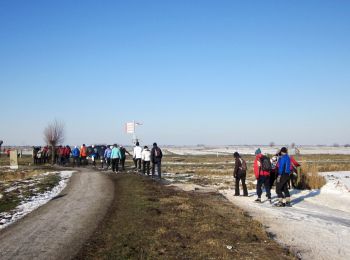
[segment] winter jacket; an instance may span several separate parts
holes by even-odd
[[[130,156],[130,154],[124,147],[120,147],[121,155],[122,155],[121,159],[125,159],[126,158],[126,154],[127,152]]]
[[[241,158],[235,158],[235,167],[233,173],[233,175],[236,179],[236,177],[244,177],[246,175],[246,171],[243,171],[242,168],[242,162],[243,162]]]
[[[151,161],[154,163],[161,162],[162,158],[163,155],[161,150],[158,146],[154,146],[151,151]],[[157,153],[159,154],[156,154],[156,149],[158,151]]]
[[[254,172],[256,179],[259,179],[259,176],[269,176],[270,174],[271,173],[267,171],[263,171],[261,168],[261,164],[260,160],[263,156],[263,154],[258,154],[255,159],[254,162]]]
[[[114,159],[121,158],[121,153],[119,148],[118,147],[114,147],[112,150],[111,155],[111,159]]]
[[[79,157],[80,156],[80,152],[78,148],[74,148],[72,151],[72,156],[75,157]]]
[[[293,156],[290,156],[291,163],[290,168],[292,172],[294,169],[295,168],[300,167],[300,164],[295,160]]]
[[[82,157],[86,157],[87,155],[87,147],[86,146],[82,146],[80,150],[80,154]]]
[[[144,149],[142,152],[142,160],[145,161],[150,161],[151,159],[151,151],[148,149]]]
[[[98,154],[100,158],[103,158],[105,153],[106,148],[103,146],[102,145],[98,151]]]
[[[104,158],[111,158],[112,149],[110,149],[109,147],[105,150],[104,154]]]
[[[139,146],[135,146],[133,152],[133,158],[136,159],[141,159],[142,157],[142,148]]]
[[[279,175],[282,175],[284,173],[290,174],[291,170],[291,162],[290,158],[288,154],[286,154],[282,156],[279,158],[278,166],[279,165],[278,171]]]

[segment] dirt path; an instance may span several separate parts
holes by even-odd
[[[109,177],[103,174],[87,169],[85,169],[72,175],[71,180],[66,189],[62,192],[60,196],[30,214],[15,224],[2,231],[0,235],[0,259],[69,259],[77,253],[82,245],[90,236],[105,215],[109,206],[112,202],[114,197],[114,187],[113,183]]]

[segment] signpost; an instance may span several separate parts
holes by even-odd
[[[130,122],[126,123],[126,127],[125,128],[127,134],[133,134],[132,144],[136,144],[137,141],[138,143],[138,139],[136,133],[136,126],[142,125],[142,123],[140,123],[133,121],[134,122]]]
[[[11,150],[10,153],[10,169],[18,169],[18,154],[17,150]]]

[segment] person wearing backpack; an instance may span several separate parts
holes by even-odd
[[[242,159],[238,152],[235,152],[233,156],[234,156],[235,160],[235,166],[233,174],[233,176],[235,179],[235,195],[233,196],[238,196],[240,195],[239,184],[240,180],[242,182],[243,192],[243,196],[248,196],[248,194],[247,187],[245,182],[246,178],[246,172],[247,168],[245,160]]]
[[[79,158],[80,156],[80,151],[78,147],[76,145],[72,151],[73,162],[73,166],[75,166],[73,167],[80,166]]]
[[[269,181],[271,166],[271,162],[269,158],[261,153],[261,149],[259,147],[255,152],[256,157],[254,163],[254,170],[255,176],[257,180],[257,184],[256,189],[258,198],[254,201],[261,203],[262,187],[263,186],[264,186],[268,200],[271,202],[270,181]]]
[[[85,165],[89,164],[87,162],[87,148],[85,144],[83,144],[80,149],[81,165]]]
[[[291,202],[290,195],[288,188],[288,183],[290,178],[291,168],[291,161],[286,147],[281,148],[281,157],[279,158],[278,165],[278,175],[276,183],[276,192],[278,196],[278,203],[274,205],[278,207],[291,206]],[[283,201],[285,198],[285,204]]]
[[[157,170],[159,179],[161,179],[161,162],[163,155],[161,150],[157,145],[157,143],[154,143],[151,152],[152,170],[152,177],[154,177],[155,172],[155,168],[157,165]]]

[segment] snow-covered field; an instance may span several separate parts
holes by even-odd
[[[268,146],[220,146],[216,147],[170,147],[165,149],[172,153],[180,155],[208,155],[213,154],[211,155],[224,154],[231,154],[237,151],[242,154],[253,154],[257,148],[261,148],[262,152],[266,154],[275,154],[281,146],[272,147]],[[298,146],[297,149],[300,150],[300,153],[305,155],[312,154],[341,154],[350,155],[350,147],[338,147],[316,146]]]
[[[327,184],[319,190],[291,190],[293,207],[289,208],[278,208],[267,202],[260,204],[255,203],[256,194],[254,190],[249,190],[249,197],[235,197],[233,188],[227,189],[222,189],[226,185],[219,185],[220,181],[220,176],[216,176],[214,185],[207,185],[203,186],[191,182],[196,176],[186,175],[181,176],[168,173],[164,176],[172,185],[187,191],[196,190],[208,191],[217,190],[236,205],[242,208],[266,227],[268,232],[272,233],[278,241],[288,247],[302,259],[350,259],[350,172],[330,172],[321,174],[327,179]],[[221,183],[227,182],[227,178],[222,175]],[[277,201],[276,195],[273,191],[273,202]]]
[[[350,259],[350,172],[332,172],[323,174],[327,180],[327,184],[319,190],[304,191],[292,190],[293,208],[278,208],[271,205],[267,202],[260,204],[253,203],[253,197],[235,197],[233,190],[224,190],[220,192],[231,201],[244,209],[266,226],[268,231],[276,235],[276,239],[286,245],[287,245],[303,259]],[[250,194],[255,196],[255,192],[251,191]]]
[[[45,204],[55,197],[59,195],[66,186],[73,172],[71,171],[61,171],[60,174],[61,179],[57,186],[56,186],[51,190],[46,192],[30,198],[24,201],[18,206],[10,212],[6,212],[0,213],[0,229],[2,229],[28,214],[39,207]],[[45,173],[48,174],[50,173]]]

